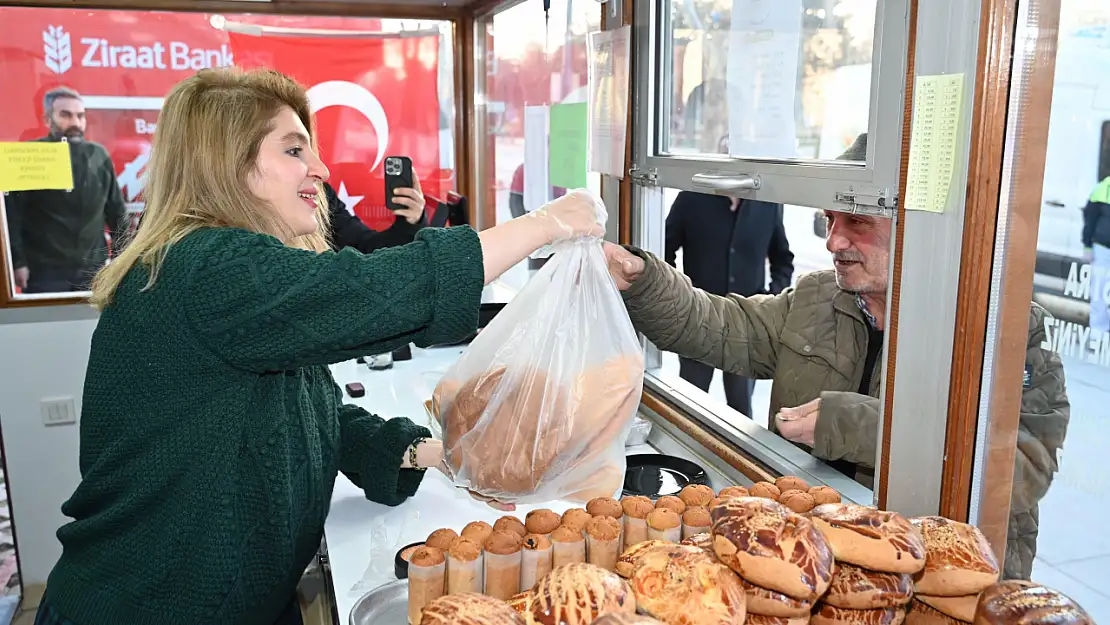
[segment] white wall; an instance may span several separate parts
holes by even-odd
[[[59,508],[79,483],[78,457],[79,437],[77,425],[44,427],[38,403],[45,397],[73,396],[80,415],[82,389],[96,315],[89,307],[72,307],[0,310],[0,417],[18,554],[24,586],[44,584],[62,549],[54,534],[66,521]]]

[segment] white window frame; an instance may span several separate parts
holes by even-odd
[[[869,110],[867,164],[835,161],[772,159],[705,154],[662,154],[659,148],[667,131],[665,123],[671,95],[671,73],[670,0],[645,0],[635,16],[637,66],[634,73],[636,82],[635,115],[636,119],[633,176],[636,181],[690,191],[712,192],[711,188],[693,181],[697,174],[739,179],[748,178],[758,181],[758,189],[740,192],[741,198],[826,209],[892,216],[896,208],[902,145],[902,126],[909,33],[909,0],[877,0]]]

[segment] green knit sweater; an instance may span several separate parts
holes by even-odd
[[[402,418],[385,421],[343,401],[327,365],[362,355],[385,352],[410,342],[423,346],[455,341],[476,329],[483,279],[482,254],[477,235],[469,228],[423,230],[412,244],[364,255],[350,250],[318,254],[287,248],[273,238],[235,229],[209,229],[196,232],[171,248],[154,288],[140,293],[149,275],[141,265],[131,271],[102,315],[93,337],[82,405],[80,463],[82,482],[61,510],[74,520],[57,531],[64,553],[49,577],[44,601],[77,625],[270,625],[291,598],[300,577],[319,546],[337,471],[343,471],[373,501],[396,506],[415,493],[423,473],[399,468],[406,447],[429,431]]]

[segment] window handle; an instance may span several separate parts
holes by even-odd
[[[761,181],[758,176],[740,175],[730,175],[699,173],[692,176],[692,185],[719,193],[757,190],[761,188]]]

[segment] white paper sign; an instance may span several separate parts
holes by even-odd
[[[796,154],[796,103],[802,30],[803,0],[734,0],[733,5],[727,75],[729,106],[729,151],[732,156],[772,158],[794,158]]]
[[[589,36],[589,132],[590,144],[587,170],[624,179],[629,87],[631,26],[624,26],[615,30],[593,32]]]
[[[524,157],[524,191],[523,196],[525,210],[530,212],[539,209],[550,200],[551,189],[549,181],[549,106],[530,106],[525,108],[524,123],[525,150]]]

